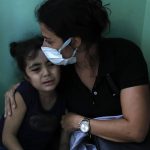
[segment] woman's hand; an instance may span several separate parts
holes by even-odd
[[[14,85],[13,84],[12,88],[5,93],[5,104],[4,108],[5,106],[4,111],[4,115],[5,117],[13,115],[12,114],[12,109],[15,109],[17,107],[14,96],[14,93],[16,89],[19,85],[21,83],[18,83]]]
[[[67,131],[72,131],[78,129],[79,129],[79,127],[81,120],[83,120],[84,117],[74,113],[69,113],[67,114],[62,117],[61,124],[63,129]]]

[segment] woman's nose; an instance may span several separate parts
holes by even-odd
[[[45,41],[47,40],[44,40],[42,46],[43,47],[49,47],[49,44]]]

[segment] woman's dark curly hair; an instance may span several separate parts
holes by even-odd
[[[101,39],[102,33],[106,30],[110,23],[108,16],[107,9],[102,5],[102,1],[100,0],[46,0],[36,11],[36,15],[38,20],[40,23],[44,23],[49,29],[51,31],[55,32],[56,35],[60,37],[65,41],[66,39],[70,37],[77,36],[81,37],[83,42],[86,44],[88,43],[91,44],[95,42],[97,42],[97,40]]]

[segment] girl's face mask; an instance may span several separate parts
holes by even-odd
[[[76,63],[76,59],[75,55],[77,50],[77,48],[73,50],[73,53],[71,57],[69,58],[63,58],[62,54],[61,53],[62,50],[70,44],[71,40],[71,38],[70,38],[65,42],[64,43],[58,50],[53,48],[47,47],[42,46],[41,48],[43,52],[50,62],[51,62],[56,65],[65,65],[72,64]]]

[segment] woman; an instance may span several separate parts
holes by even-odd
[[[109,25],[108,15],[106,9],[99,0],[49,0],[44,2],[37,11],[37,16],[44,39],[45,39],[42,48],[43,51],[49,60],[53,63],[59,65],[68,65],[63,67],[62,80],[60,85],[63,96],[66,101],[66,107],[70,113],[66,114],[62,119],[62,127],[69,131],[73,131],[79,129],[83,132],[87,132],[98,137],[111,141],[119,143],[127,143],[131,142],[140,143],[146,140],[149,129],[150,121],[149,113],[150,101],[148,82],[148,75],[146,63],[140,50],[135,44],[127,40],[116,38],[104,38],[102,35]],[[115,116],[117,115],[123,115],[122,118],[109,120],[97,120],[93,118],[104,116]],[[10,94],[9,91],[6,95],[6,110],[11,114],[9,103],[15,103],[14,100],[7,102]],[[64,48],[60,48],[64,41],[66,43]]]

